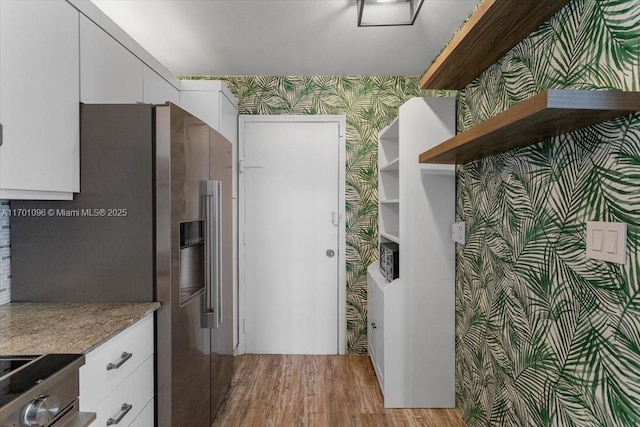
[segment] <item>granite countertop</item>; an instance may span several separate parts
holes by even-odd
[[[0,305],[0,355],[36,355],[50,353],[87,353],[137,321],[152,313],[160,307],[159,302],[130,303],[21,303],[17,302]]]

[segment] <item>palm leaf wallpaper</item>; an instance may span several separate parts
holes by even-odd
[[[640,426],[640,260],[638,248],[640,228],[640,115],[632,115],[459,167],[457,177],[457,215],[467,223],[467,245],[457,248],[456,313],[456,377],[457,405],[469,426]],[[574,0],[458,94],[458,131],[463,131],[548,88],[640,90],[640,3],[636,0]],[[586,220],[617,221],[628,223],[627,262],[623,265],[585,259]]]
[[[224,80],[232,93],[238,98],[240,114],[346,115],[346,242],[347,352],[351,354],[365,354],[367,350],[367,299],[366,268],[378,258],[377,195],[377,133],[397,116],[399,107],[408,99],[415,96],[446,96],[448,92],[418,91],[418,77],[368,76],[364,77],[324,76],[295,77],[289,76],[260,76],[256,77],[186,77]]]

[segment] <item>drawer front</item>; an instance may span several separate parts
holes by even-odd
[[[153,379],[154,375],[153,366],[153,358],[151,355],[143,364],[108,395],[103,400],[95,409],[97,416],[95,421],[92,426],[102,427],[106,426],[109,419],[119,420],[117,424],[110,424],[117,427],[129,426],[142,412],[153,398]],[[131,408],[127,410],[129,404]]]
[[[154,427],[154,399],[152,399],[142,410],[141,412],[129,426],[130,427]]]
[[[153,354],[153,315],[150,314],[86,355],[85,365],[80,368],[80,402],[81,410],[92,410],[113,390],[138,368],[147,358]],[[123,357],[123,353],[131,354],[131,356]],[[108,364],[113,364],[111,369],[107,369]],[[114,366],[121,363],[119,367]]]

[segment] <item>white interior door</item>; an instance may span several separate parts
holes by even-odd
[[[336,354],[344,351],[344,225],[342,221],[344,209],[344,117],[316,116],[315,120],[298,116],[243,116],[240,121],[241,142],[240,149],[240,190],[241,215],[240,286],[244,293],[243,327],[244,349],[245,353],[298,354]]]

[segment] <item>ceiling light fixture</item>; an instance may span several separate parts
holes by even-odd
[[[357,0],[357,15],[359,27],[374,26],[388,26],[413,25],[422,5],[424,0]]]

